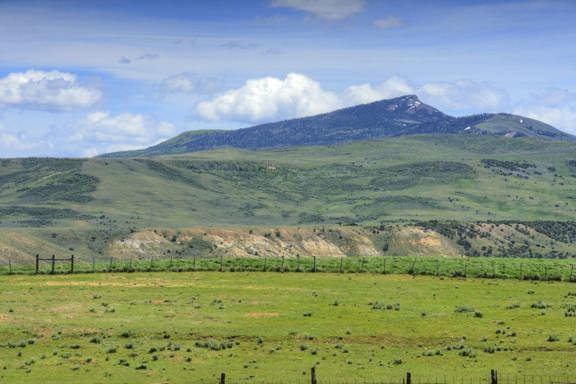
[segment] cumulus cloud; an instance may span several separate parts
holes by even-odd
[[[346,103],[351,105],[356,104],[368,103],[384,99],[392,98],[415,93],[416,89],[407,80],[397,76],[393,76],[379,84],[374,86],[368,83],[348,87],[345,91],[343,96]]]
[[[101,92],[97,89],[83,86],[78,83],[76,75],[71,73],[56,71],[47,71],[27,70],[29,71],[11,73],[0,79],[0,105],[37,109],[68,110],[78,108],[90,107],[99,101],[102,96]]]
[[[329,20],[341,20],[363,11],[365,6],[365,0],[274,0],[269,4],[273,7],[289,8],[309,13],[317,17]]]
[[[396,17],[389,17],[378,19],[373,22],[374,26],[380,29],[391,29],[395,28],[402,27],[404,24],[402,20]]]
[[[229,90],[215,97],[214,99],[202,102],[197,107],[197,113],[202,117],[208,120],[230,120],[254,122],[275,119],[306,116],[329,111],[341,106],[341,101],[336,94],[323,90],[319,83],[302,74],[290,73],[283,79],[268,77],[249,80],[240,88]]]
[[[481,112],[492,112],[497,111],[508,106],[511,101],[507,92],[503,90],[485,83],[480,83],[468,80],[460,80],[455,82],[434,82],[423,85],[417,92],[423,101],[433,103],[433,105],[441,109],[463,110],[472,109]]]
[[[161,91],[164,93],[178,93],[201,94],[209,94],[214,92],[221,88],[221,84],[220,80],[212,77],[200,77],[191,73],[182,73],[169,77],[162,81],[161,86]]]
[[[518,104],[514,109],[514,113],[542,121],[572,134],[576,134],[576,93],[563,89],[550,89],[544,92],[536,94]]]
[[[51,149],[53,146],[49,140],[35,137],[28,137],[20,130],[11,130],[6,127],[0,122],[0,146],[2,157],[18,156],[24,153],[43,151],[47,149]]]
[[[52,144],[48,142],[35,140],[31,140],[21,135],[12,133],[0,132],[0,147],[3,151],[3,156],[10,156],[14,154],[18,154],[24,152],[29,152],[44,149],[47,147],[52,148]]]
[[[70,142],[81,143],[87,144],[88,148],[83,154],[91,156],[102,153],[111,151],[146,147],[173,136],[176,132],[175,126],[167,122],[157,120],[141,114],[123,113],[115,115],[104,111],[100,111],[90,113],[73,127],[74,132],[70,138]]]
[[[197,114],[207,120],[222,120],[247,122],[261,122],[307,116],[334,110],[339,108],[412,94],[418,95],[423,101],[449,113],[462,114],[499,111],[506,110],[510,105],[510,99],[507,92],[491,85],[467,80],[451,82],[434,82],[417,85],[399,76],[393,76],[378,84],[368,83],[353,85],[340,92],[334,92],[323,89],[318,82],[304,75],[292,73],[283,79],[271,77],[248,80],[242,87],[229,90],[197,105]]]

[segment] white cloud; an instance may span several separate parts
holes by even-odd
[[[480,112],[498,112],[509,106],[510,98],[507,92],[503,90],[485,83],[480,83],[468,80],[461,80],[454,82],[434,82],[425,84],[417,90],[417,93],[424,102],[427,102],[440,109],[458,110]]]
[[[401,27],[404,25],[403,21],[396,17],[389,17],[378,19],[373,22],[374,26],[380,29],[391,29]]]
[[[102,153],[113,150],[141,148],[155,143],[168,138],[176,133],[175,126],[170,123],[156,120],[150,117],[140,114],[125,113],[114,115],[104,111],[90,113],[78,123],[74,133],[70,139],[73,142],[88,143],[88,149],[83,153],[91,155]]]
[[[30,140],[17,134],[0,132],[0,146],[3,150],[2,157],[9,156],[22,152],[28,152],[35,151],[47,148],[52,148],[52,144],[47,142],[35,140]]]
[[[374,86],[368,83],[358,85],[354,85],[347,88],[344,93],[344,98],[347,102],[345,103],[351,105],[356,104],[369,103],[383,99],[387,99],[402,96],[408,94],[414,94],[416,91],[413,85],[412,85],[406,80],[398,76],[393,76],[378,85]]]
[[[563,89],[550,89],[542,93],[532,95],[529,99],[525,100],[514,108],[514,113],[542,121],[572,134],[576,134],[576,93]]]
[[[52,147],[51,143],[41,139],[26,137],[22,132],[9,130],[0,122],[0,148],[2,151],[0,157],[7,157],[19,154],[23,152],[27,152],[36,151]]]
[[[309,13],[317,17],[318,17],[330,20],[337,20],[344,19],[364,10],[365,4],[365,0],[274,0],[269,4],[273,7],[277,7],[290,8]]]
[[[219,79],[208,77],[200,77],[190,73],[181,73],[167,78],[161,83],[161,91],[164,93],[179,93],[202,94],[208,94],[217,91],[221,86]]]
[[[224,92],[211,100],[202,102],[197,107],[197,111],[200,116],[208,120],[225,120],[248,121],[253,122],[311,115],[329,111],[341,107],[341,102],[336,94],[323,90],[319,83],[301,74],[292,73],[287,75],[285,79],[270,77],[248,80],[242,87]]]
[[[0,79],[0,105],[38,109],[70,110],[71,109],[88,107],[93,105],[101,99],[102,95],[100,91],[96,89],[83,86],[78,83],[76,75],[69,73],[57,71],[47,71],[27,70],[29,71],[11,73]]]

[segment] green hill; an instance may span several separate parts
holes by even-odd
[[[484,135],[424,135],[357,142],[333,146],[311,146],[252,151],[223,149],[172,156],[126,159],[5,159],[0,161],[0,225],[3,229],[0,249],[19,249],[31,254],[36,245],[45,253],[52,247],[60,252],[68,252],[71,247],[79,254],[105,254],[114,240],[122,239],[146,229],[207,227],[274,228],[360,226],[366,228],[382,224],[415,225],[442,234],[442,228],[420,223],[453,221],[459,223],[492,222],[571,222],[576,212],[576,143],[526,137],[518,138]],[[555,248],[561,252],[571,252],[572,237],[554,239],[557,231],[553,229],[546,237],[533,240],[517,235],[476,246],[508,251],[510,245],[528,241],[531,247],[542,246],[542,251],[552,251],[551,241],[565,244]],[[457,244],[457,236],[443,249],[456,249],[464,255],[465,243]]]

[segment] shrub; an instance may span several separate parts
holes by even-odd
[[[400,304],[398,303],[392,304],[388,304],[377,301],[373,302],[370,302],[369,305],[370,305],[372,310],[392,310],[399,311],[400,309]]]
[[[456,313],[471,313],[475,312],[475,309],[471,307],[465,306],[457,306],[455,310]]]
[[[463,357],[467,357],[472,358],[476,357],[476,354],[473,349],[469,348],[465,348],[461,350],[460,349],[459,355]]]
[[[208,339],[210,340],[198,341],[195,344],[196,347],[201,348],[207,349],[213,351],[217,351],[232,348],[234,344],[233,342],[229,340],[225,340],[221,341],[214,339]]]
[[[556,335],[552,334],[548,336],[547,341],[550,342],[555,342],[559,341],[559,337]]]
[[[551,307],[551,305],[549,305],[541,301],[540,301],[533,303],[531,306],[531,308],[538,309],[546,309]]]

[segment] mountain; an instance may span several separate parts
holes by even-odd
[[[259,125],[253,127],[229,131],[219,130],[190,131],[154,146],[143,150],[111,153],[102,157],[143,157],[185,153],[225,147],[253,150],[282,147],[336,144],[340,143],[421,134],[452,134],[487,135],[513,137],[537,137],[558,140],[574,140],[573,136],[564,133],[545,123],[524,117],[507,114],[483,114],[457,118],[445,114],[421,101],[414,94],[392,99],[341,109],[333,112],[312,116]]]

